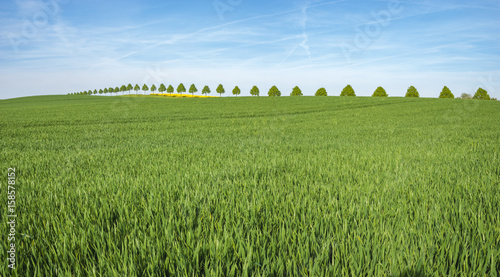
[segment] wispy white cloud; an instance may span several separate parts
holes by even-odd
[[[387,1],[318,1],[304,0],[287,4],[271,2],[248,2],[234,9],[241,19],[220,23],[215,12],[190,6],[192,14],[166,11],[151,15],[152,8],[145,13],[138,12],[137,16],[123,18],[105,11],[94,10],[98,18],[79,14],[76,20],[75,13],[85,3],[71,2],[60,9],[15,52],[8,39],[8,34],[20,35],[24,19],[47,8],[43,1],[16,1],[0,20],[3,27],[0,31],[0,70],[9,76],[0,87],[5,92],[15,80],[28,77],[34,79],[47,78],[72,80],[66,85],[61,84],[59,90],[52,88],[55,92],[79,90],[83,83],[97,87],[107,82],[141,82],[148,74],[147,68],[158,65],[168,72],[160,75],[172,81],[210,83],[212,79],[231,85],[240,81],[243,87],[256,82],[268,87],[273,80],[286,90],[294,82],[312,91],[315,83],[335,90],[347,82],[365,84],[364,90],[378,82],[391,86],[390,80],[398,79],[398,84],[391,88],[398,92],[410,83],[418,83],[429,91],[441,85],[435,76],[468,87],[466,82],[475,83],[474,78],[498,68],[500,56],[500,30],[494,26],[500,25],[500,20],[494,15],[500,4],[486,0],[468,3],[452,1],[399,1],[402,11],[378,22],[373,14],[387,9]],[[383,26],[366,47],[356,47],[353,40],[367,25]],[[351,43],[356,51],[347,59],[342,49],[344,43]],[[23,92],[37,89],[24,84]],[[267,6],[263,14],[257,7],[263,4]],[[158,2],[154,6],[159,9],[167,4]],[[426,85],[424,75],[434,83]],[[175,3],[176,8],[188,5],[184,3]],[[415,80],[411,81],[411,76],[422,76]],[[454,76],[462,76],[459,81]]]

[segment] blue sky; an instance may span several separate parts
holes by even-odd
[[[343,87],[351,83],[358,96],[370,96],[377,86],[383,86],[391,96],[403,96],[409,86],[414,85],[423,97],[437,97],[443,86],[447,85],[457,97],[463,92],[473,94],[478,87],[486,88],[491,96],[500,98],[500,0],[458,1],[434,1],[426,0],[404,1],[363,1],[359,0],[331,1],[298,0],[286,1],[234,0],[163,1],[143,0],[101,1],[89,0],[0,0],[0,98],[6,98],[43,94],[60,94],[127,84],[171,84],[175,87],[182,82],[187,86],[193,83],[200,89],[208,84],[213,90],[221,82],[229,93],[236,84],[240,87],[243,95],[248,95],[251,87],[256,84],[264,95],[272,85],[277,85],[283,95],[289,95],[293,87],[298,85],[306,95],[313,95],[318,88],[325,87],[330,95],[339,95]]]

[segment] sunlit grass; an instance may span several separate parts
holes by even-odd
[[[271,98],[267,97],[221,98],[198,101],[165,97],[121,97],[47,96],[0,101],[0,164],[3,171],[12,166],[18,167],[17,246],[19,276],[112,275],[230,276],[237,275],[278,276],[289,275],[334,276],[498,276],[500,256],[500,122],[500,102],[440,99],[312,97]],[[0,216],[6,223],[5,197],[0,208]],[[8,224],[0,224],[0,234],[6,237]],[[0,251],[6,255],[8,242],[2,240]],[[1,182],[1,196],[6,197],[5,178]],[[8,269],[4,262],[0,274],[6,276]]]

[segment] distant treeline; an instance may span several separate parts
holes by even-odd
[[[134,87],[130,84],[115,88],[111,87],[97,90],[98,89],[72,93],[68,93],[68,95],[87,95],[106,94],[115,95],[128,93],[129,95],[133,90],[136,95],[142,90],[143,94],[147,92],[156,93],[157,90],[160,93],[166,93],[171,94],[175,92],[182,94],[186,92],[185,86],[181,82],[175,91],[171,84],[167,87],[162,83],[158,89],[154,84],[150,87],[145,84],[141,88],[137,83]],[[490,98],[487,91],[479,87],[474,96],[464,93],[458,98],[467,99],[490,100],[497,100],[494,98]],[[455,96],[447,86],[444,86],[438,98],[455,98]],[[340,96],[357,96],[351,85],[348,85],[341,91]],[[372,95],[372,97],[388,97],[388,95],[384,88],[379,86]],[[419,97],[419,92],[414,86],[410,86],[407,91],[405,97]],[[281,96],[281,91],[276,86],[272,86],[268,92],[268,96]],[[290,96],[302,96],[303,94],[300,88],[297,86],[292,89]],[[315,96],[329,96],[325,88],[321,88],[316,91]],[[253,86],[249,93],[253,96],[260,96],[260,91],[257,86]],[[220,83],[215,91],[221,95],[225,93],[225,89]],[[199,91],[193,83],[190,87],[188,92],[193,94]],[[232,91],[233,95],[237,96],[241,94],[241,89],[237,86]],[[211,93],[209,86],[205,86],[202,90],[202,94],[207,95]]]

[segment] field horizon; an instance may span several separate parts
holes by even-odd
[[[8,168],[16,168],[16,270],[11,272],[7,266],[0,267],[0,275],[211,275],[215,276],[240,275],[419,276],[452,275],[497,276],[500,272],[500,102],[454,99],[387,97],[261,97],[247,96],[197,99],[154,96],[134,97],[57,96],[26,97],[0,100],[1,151],[0,163],[5,176]],[[8,213],[7,204],[0,206],[0,216],[5,223]],[[10,225],[0,224],[0,235],[7,237]],[[2,192],[7,191],[7,176],[0,183]],[[7,258],[8,244],[2,243],[0,249]]]

